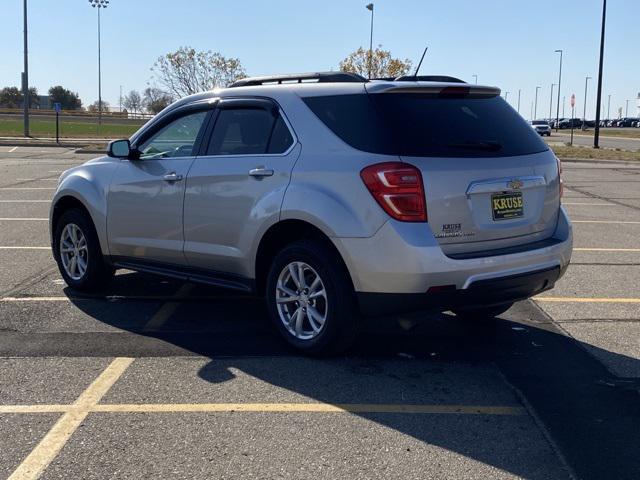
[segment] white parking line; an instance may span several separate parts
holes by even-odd
[[[11,199],[7,200],[0,200],[0,203],[51,203],[51,200],[24,200]]]
[[[573,249],[573,251],[596,252],[640,252],[640,248],[594,248],[578,247]]]
[[[0,246],[0,250],[50,250],[51,248],[52,247],[44,246]]]
[[[562,202],[562,205],[583,206],[615,206],[614,204],[610,203],[590,203],[566,202]]]
[[[9,153],[12,153],[18,149],[17,145],[16,147],[13,147],[10,151],[9,149]]]
[[[20,218],[6,217],[2,217],[4,218],[0,218],[0,221],[47,221],[50,219],[46,218]]]

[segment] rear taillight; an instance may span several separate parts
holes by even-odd
[[[411,222],[427,222],[427,214],[424,189],[421,173],[414,165],[397,162],[389,162],[371,165],[365,168],[360,173],[361,177],[369,191],[386,213],[396,220]]]
[[[557,157],[556,157],[558,173],[559,183],[559,194],[561,199],[563,195],[563,189],[562,168],[562,164],[559,158]]]

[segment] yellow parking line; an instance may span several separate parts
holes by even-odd
[[[587,252],[591,251],[596,252],[640,252],[640,248],[594,248],[578,247],[573,249],[573,251],[583,251]]]
[[[536,296],[532,298],[537,301],[546,302],[562,302],[585,303],[630,303],[634,304],[636,303],[640,303],[640,298],[632,298],[588,297],[554,297]]]
[[[37,479],[60,451],[74,432],[79,427],[91,410],[102,398],[129,366],[133,362],[133,358],[116,358],[78,398],[74,404],[74,408],[66,412],[54,425],[40,442],[11,475],[7,480],[26,480]]]
[[[616,221],[594,220],[571,220],[572,223],[577,224],[632,224],[640,224],[640,221]]]
[[[178,301],[169,301],[162,305],[162,306],[151,318],[145,325],[142,330],[145,331],[150,331],[159,329],[175,312],[178,308],[180,304]],[[176,293],[173,297],[177,300],[184,299],[193,288],[193,284],[184,284]]]
[[[248,412],[277,413],[391,413],[414,414],[450,414],[473,415],[522,415],[526,413],[524,408],[516,406],[460,405],[414,404],[340,404],[318,403],[194,403],[190,404],[96,404],[84,409],[75,405],[14,405],[0,406],[0,414],[17,413],[64,413],[84,411],[106,413],[196,413],[209,412],[213,413]]]

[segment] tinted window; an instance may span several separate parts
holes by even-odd
[[[410,156],[469,157],[488,157],[522,155],[546,151],[548,147],[517,113],[499,96],[479,96],[441,97],[434,95],[407,93],[384,93],[383,94],[312,97],[303,99],[314,113],[339,137],[354,148],[375,153]]]
[[[293,143],[293,138],[286,124],[280,115],[275,123],[268,147],[267,153],[274,154],[284,153]]]
[[[193,148],[199,132],[206,116],[208,112],[204,111],[183,116],[173,121],[154,134],[138,147],[141,153],[141,159],[165,158],[170,158],[190,156],[194,155]]]
[[[271,112],[258,108],[243,108],[239,109],[223,109],[219,113],[207,151],[207,155],[235,155],[262,154],[266,153],[274,122],[274,118]]]

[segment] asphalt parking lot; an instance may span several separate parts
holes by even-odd
[[[268,323],[261,299],[121,270],[107,290],[91,297],[65,288],[48,248],[48,208],[60,172],[89,158],[61,148],[0,147],[0,478],[185,478],[350,478],[567,479],[640,479],[640,163],[564,162],[565,204],[574,223],[575,249],[572,265],[556,288],[531,301],[519,303],[501,317],[484,323],[463,322],[448,314],[406,316],[370,324],[350,354],[335,359],[313,359],[297,356],[280,341]]]

